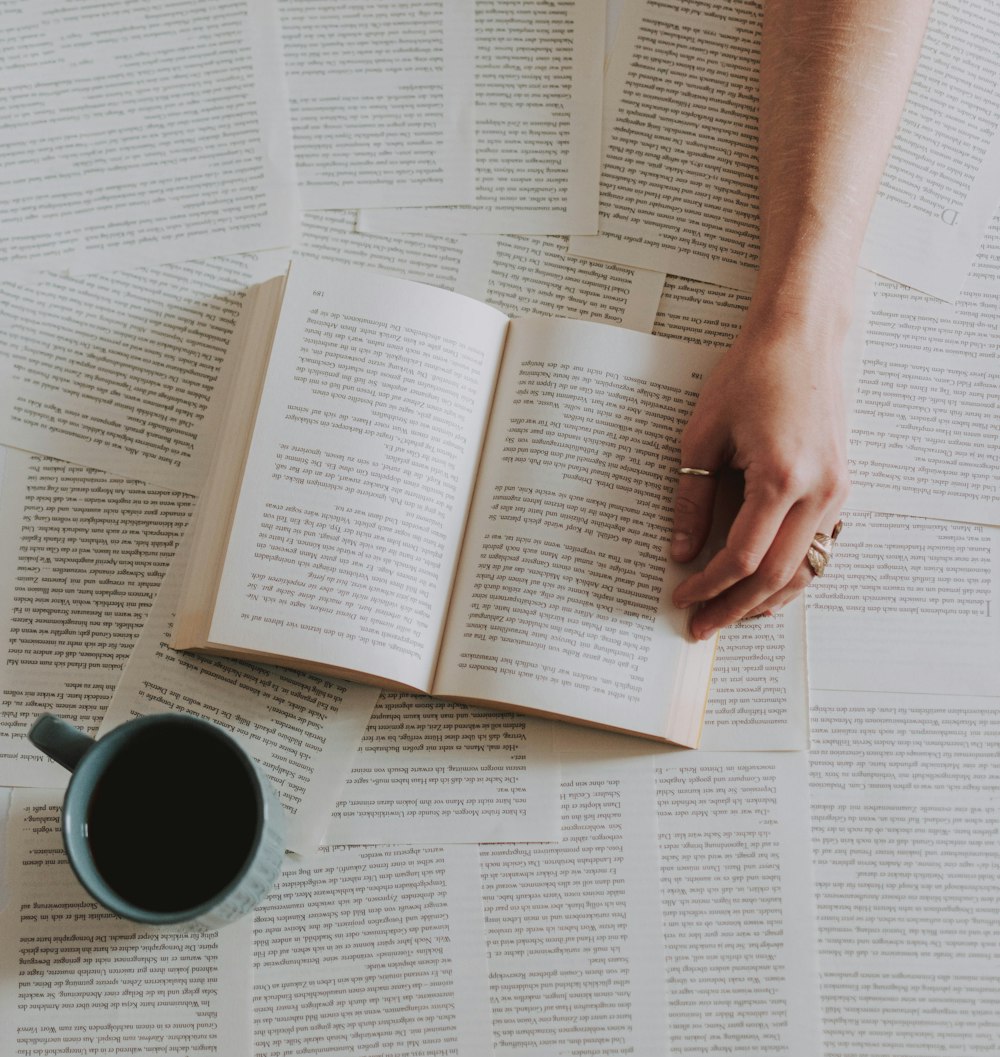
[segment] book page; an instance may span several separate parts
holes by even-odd
[[[810,674],[812,687],[833,690],[1000,696],[1000,667],[997,663],[997,644],[1000,640],[1000,530],[986,526],[899,516],[848,512],[835,554],[823,578],[814,582],[807,595],[810,639]]]
[[[992,1053],[996,1047],[1000,993],[1000,923],[995,866],[1000,849],[1000,699],[950,695],[814,692],[813,751],[809,757],[825,1054],[835,1057],[909,1057],[916,1052]]]
[[[378,696],[378,689],[284,669],[179,652],[169,647],[188,543],[185,539],[165,578],[147,621],[129,659],[100,728],[102,734],[135,716],[166,711],[189,713],[218,724],[238,738],[268,776],[288,815],[287,848],[300,854],[314,851],[322,840],[328,820]]]
[[[754,0],[709,0],[696,6],[677,0],[641,0],[624,6],[606,77],[598,235],[573,237],[570,242],[571,253],[656,270],[749,291],[754,285],[759,247],[757,180],[757,121],[761,6]]]
[[[1000,214],[991,222],[961,296],[953,307],[887,280],[878,281],[872,296],[857,391],[850,418],[849,449],[852,490],[847,504],[854,509],[1000,525],[1000,364],[997,357],[997,333],[1000,326],[1000,304],[996,294],[1000,277]]]
[[[281,30],[298,180],[306,210],[368,207],[448,205],[472,202],[474,193],[474,25],[472,5],[464,0],[374,0],[363,5],[334,0],[281,0]]]
[[[154,929],[117,917],[95,902],[78,882],[67,860],[60,835],[62,793],[52,790],[14,791],[7,831],[6,856],[8,901],[0,922],[5,941],[0,947],[0,1051],[8,1057],[52,1057],[74,1053],[104,1053],[146,1057],[160,1054],[209,1052],[224,1057],[246,1057],[251,1048],[252,919],[247,916],[215,932],[183,933]]]
[[[499,236],[469,236],[465,239],[461,270],[455,289],[499,308],[511,317],[533,315],[588,319],[646,332],[651,330],[664,282],[664,274],[640,269],[633,269],[570,256],[566,239],[557,237],[503,235]]]
[[[805,604],[801,596],[768,617],[745,620],[725,628],[720,632],[700,749],[707,750],[743,751],[760,750],[803,750],[808,748],[808,694]]]
[[[768,618],[748,619],[721,629],[712,668],[712,676],[699,751],[755,751],[800,750],[808,749],[808,696],[805,604],[800,596]],[[599,753],[607,750],[608,742],[622,742],[625,736],[567,724],[557,724],[554,734],[556,750],[560,753]]]
[[[0,27],[7,54],[19,57],[5,70],[0,116],[3,168],[0,174],[0,195],[5,205],[0,247],[0,278],[22,280],[31,272],[68,270],[74,273],[117,270],[289,245],[294,235],[297,199],[275,0],[206,5],[196,0],[112,0],[85,6],[18,0],[4,6]]]
[[[308,1052],[363,1053],[372,1057],[438,1057],[442,1054],[480,1054],[488,1020],[487,969],[476,849],[454,846],[419,848],[330,847],[288,864],[268,898],[257,910],[254,921],[254,1054],[293,1057]]]
[[[213,644],[334,666],[421,690],[429,689],[508,319],[487,305],[432,287],[318,263],[291,270],[254,428],[209,637]]]
[[[65,785],[67,772],[27,742],[27,730],[41,714],[52,711],[93,735],[97,729],[191,515],[194,503],[190,496],[160,491],[95,470],[10,449],[0,449],[0,460],[5,462],[0,489],[0,534],[6,559],[0,566],[0,770],[4,784],[44,787]]]
[[[548,721],[406,694],[383,692],[368,724],[327,829],[325,844],[418,844],[560,840],[558,802],[559,762],[553,753],[553,726]]]
[[[0,442],[161,487],[196,495],[206,474],[220,408],[216,394],[222,386],[229,343],[250,285],[285,271],[286,257],[268,253],[215,258],[103,275],[53,277],[34,283],[0,283],[0,313],[6,321],[0,333]]]
[[[715,642],[695,643],[686,634],[686,615],[668,601],[683,572],[666,559],[680,433],[693,405],[706,359],[704,352],[638,333],[582,321],[521,319],[512,321],[434,692],[442,696],[503,702],[662,738],[673,689],[686,658],[710,660]]]
[[[431,209],[363,210],[358,226],[372,232],[505,233],[560,235],[597,232],[600,127],[595,119],[602,105],[605,19],[605,3],[592,0],[475,0],[475,191],[472,205]]]
[[[961,293],[985,228],[996,210],[1000,177],[1000,97],[996,91],[1000,71],[1000,9],[989,0],[936,0],[906,105],[872,213],[860,261],[868,269],[951,302]]]

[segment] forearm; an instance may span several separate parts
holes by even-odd
[[[765,0],[760,87],[760,164],[761,251],[755,315],[795,314],[819,325],[846,325],[855,271],[868,218],[897,126],[922,40],[931,0]]]

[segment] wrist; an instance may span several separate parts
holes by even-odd
[[[854,266],[831,265],[829,261],[788,261],[783,267],[760,272],[744,324],[748,328],[808,336],[815,352],[825,349],[839,357],[843,341],[851,324],[854,308],[855,279]]]

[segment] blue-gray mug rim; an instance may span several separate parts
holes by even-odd
[[[267,800],[256,764],[236,739],[220,726],[194,716],[164,713],[139,717],[125,722],[98,739],[84,754],[73,771],[64,798],[62,821],[62,836],[71,868],[83,887],[103,906],[117,915],[136,922],[152,925],[179,924],[197,919],[222,903],[239,888],[257,856],[270,820]],[[89,807],[100,774],[136,734],[157,725],[186,725],[200,734],[207,734],[234,754],[250,777],[255,800],[256,820],[254,836],[247,855],[231,881],[208,900],[181,910],[165,912],[146,909],[123,898],[106,882],[94,862],[84,828]],[[74,792],[90,781],[90,790]],[[86,876],[85,863],[92,876]]]

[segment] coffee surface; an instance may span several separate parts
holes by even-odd
[[[93,792],[87,813],[88,836],[95,865],[105,881],[119,896],[142,909],[161,912],[183,911],[213,898],[238,875],[252,850],[258,814],[254,785],[243,761],[221,741],[197,731],[160,728],[143,733],[110,763]]]

